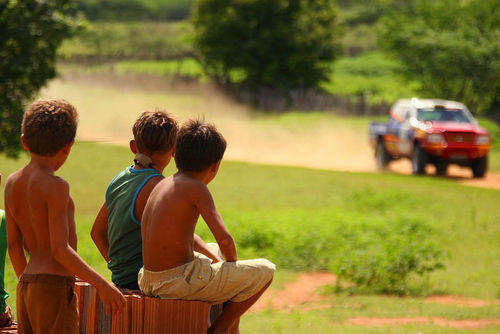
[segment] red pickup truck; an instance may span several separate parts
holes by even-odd
[[[471,167],[474,177],[483,177],[487,171],[488,163],[488,153],[491,147],[491,141],[489,133],[476,122],[465,105],[455,101],[413,98],[399,100],[391,107],[389,123],[371,123],[370,128],[370,141],[375,150],[376,163],[378,168],[385,169],[391,160],[396,160],[403,157],[411,159],[413,174],[425,174],[425,166],[430,163],[435,165],[437,174],[446,175],[447,167],[451,163]]]

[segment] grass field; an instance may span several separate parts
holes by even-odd
[[[334,240],[333,230],[342,224],[379,221],[389,224],[406,217],[423,221],[432,226],[437,233],[432,236],[448,254],[445,260],[445,269],[431,274],[428,281],[428,292],[458,295],[489,300],[500,297],[500,212],[497,207],[500,200],[500,191],[467,187],[443,179],[387,174],[349,173],[232,162],[224,162],[219,175],[210,186],[219,209],[229,229],[235,236],[241,256],[265,255],[278,264],[277,288],[284,281],[293,278],[294,267],[301,270],[316,269],[315,256],[322,261],[328,260],[328,254],[324,252]],[[270,310],[245,317],[242,323],[242,333],[270,332],[275,333],[302,333],[307,330],[316,333],[405,333],[409,332],[446,333],[454,331],[428,324],[365,328],[344,323],[347,318],[358,316],[437,316],[453,319],[479,319],[500,317],[500,305],[494,305],[477,308],[425,304],[418,298],[400,298],[368,295],[348,296],[341,294],[328,297],[329,309],[289,313]],[[79,142],[74,148],[67,163],[62,168],[59,174],[70,182],[72,194],[76,204],[80,255],[102,274],[109,278],[109,272],[89,236],[91,225],[104,196],[105,189],[110,179],[130,162],[131,156],[125,147]],[[16,161],[0,156],[1,173],[5,176],[26,162],[25,155]],[[257,249],[248,240],[252,235],[263,236],[269,235],[280,241]],[[6,283],[8,291],[14,294],[16,280],[9,262],[6,267]],[[304,252],[311,246],[320,248],[309,254],[308,262],[303,260]],[[209,239],[207,228],[200,224],[198,232]],[[493,333],[494,327],[477,332]],[[169,174],[174,170],[171,165],[165,174]]]

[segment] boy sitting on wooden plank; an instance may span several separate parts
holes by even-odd
[[[142,228],[144,266],[139,273],[139,284],[141,291],[147,295],[174,299],[197,300],[218,304],[227,301],[222,314],[209,329],[208,333],[227,333],[237,325],[240,316],[254,304],[271,283],[276,265],[264,259],[238,261],[235,243],[216,208],[206,185],[216,177],[226,146],[226,141],[214,126],[190,119],[181,129],[176,142],[175,161],[178,169],[177,173],[159,183],[151,193],[144,210]],[[216,263],[197,253],[193,245],[193,235],[200,214],[208,225],[218,244],[225,261]]]
[[[142,253],[141,224],[145,204],[153,188],[164,178],[162,174],[171,159],[178,130],[177,121],[168,114],[161,111],[144,111],[135,122],[132,129],[134,138],[130,143],[130,149],[135,154],[134,165],[128,167],[113,178],[106,191],[105,200],[95,220],[91,233],[92,238],[103,257],[108,263],[108,267],[112,273],[112,281],[117,287],[133,290],[139,290],[137,280],[139,269],[143,266]],[[217,261],[220,260],[217,255],[211,252],[201,238],[195,235],[195,249]]]
[[[74,293],[75,274],[95,286],[108,312],[119,312],[125,305],[125,298],[114,285],[108,282],[84,262],[76,252],[77,240],[74,212],[74,204],[69,192],[68,182],[53,174],[65,163],[73,144],[77,126],[77,113],[75,107],[63,100],[37,100],[23,116],[21,141],[24,147],[30,154],[30,161],[25,167],[9,176],[5,190],[5,206],[8,237],[8,248],[12,264],[19,279],[17,290],[18,333],[55,333],[78,333],[78,314],[76,297]],[[25,250],[29,253],[29,262],[26,261]]]

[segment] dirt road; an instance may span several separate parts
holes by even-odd
[[[344,118],[330,114],[313,113],[277,114],[265,115],[254,112],[247,106],[233,101],[215,88],[210,86],[182,84],[146,77],[118,77],[111,75],[74,75],[67,74],[64,78],[52,81],[42,93],[42,97],[64,98],[76,105],[80,115],[78,139],[98,141],[127,145],[131,137],[131,125],[139,113],[146,109],[162,108],[171,112],[181,121],[191,117],[203,117],[207,120],[216,124],[228,141],[226,158],[232,160],[281,165],[288,165],[344,171],[365,172],[377,172],[372,150],[368,143],[368,123],[367,119]],[[486,178],[477,180],[472,178],[470,170],[456,167],[451,167],[448,178],[468,185],[500,189],[500,174],[489,173]],[[409,160],[392,162],[389,170],[395,173],[410,174],[411,168]]]

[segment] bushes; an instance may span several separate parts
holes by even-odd
[[[331,212],[317,213],[314,218],[305,213],[296,212],[289,215],[281,215],[278,219],[274,217],[240,216],[238,222],[230,224],[229,228],[236,240],[241,258],[265,257],[276,263],[279,268],[305,271],[310,270],[331,270],[338,278],[337,290],[346,287],[347,291],[403,294],[425,293],[425,275],[444,266],[441,262],[444,255],[443,249],[437,245],[435,230],[424,223],[422,218],[400,216],[388,217],[378,213],[375,217],[364,214],[344,214],[337,216]],[[202,237],[209,236],[201,232]]]
[[[414,275],[422,276],[435,270],[443,268],[441,261],[444,252],[433,240],[433,231],[426,225],[416,219],[398,219],[391,224],[380,222],[373,224],[359,223],[343,224],[337,227],[338,245],[337,252],[338,256],[332,259],[331,268],[337,276],[337,287],[341,288],[343,282],[355,283],[354,290],[382,293],[389,293],[406,294],[410,293],[409,280]]]

